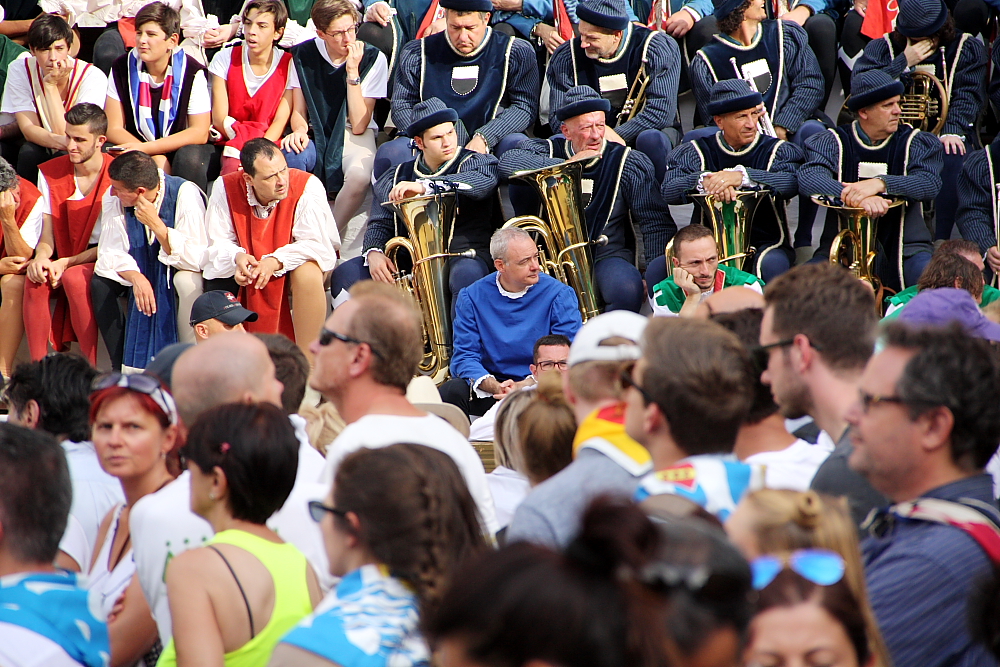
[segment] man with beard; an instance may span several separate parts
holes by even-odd
[[[765,293],[766,306],[761,327],[760,343],[767,360],[761,380],[771,386],[775,401],[786,418],[812,417],[822,431],[821,436],[836,441],[836,447],[814,476],[810,488],[825,493],[848,498],[853,517],[860,526],[872,508],[886,505],[886,500],[863,478],[846,466],[852,451],[846,413],[857,399],[861,374],[873,352],[878,315],[871,290],[844,268],[828,263],[797,266],[769,284]]]

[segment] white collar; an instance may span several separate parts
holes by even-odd
[[[247,193],[247,201],[250,206],[255,208],[259,218],[263,219],[268,218],[281,200],[277,200],[277,199],[266,205],[260,203],[257,199],[254,191],[251,185],[244,180],[243,182],[245,185]]]
[[[475,58],[483,50],[490,39],[492,34],[492,28],[487,27],[484,37],[480,44],[472,51],[468,54],[464,54],[458,51],[451,41],[449,36],[447,30],[443,31],[447,43],[454,53],[456,55],[461,58],[468,59]]]
[[[496,274],[496,284],[501,295],[511,299],[517,299],[523,297],[532,286],[533,285],[529,285],[519,292],[510,292],[504,289],[501,284],[499,271]]]

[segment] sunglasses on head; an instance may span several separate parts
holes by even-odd
[[[758,558],[751,562],[753,589],[760,590],[766,588],[786,566],[794,572],[817,585],[828,586],[836,583],[842,579],[845,571],[845,562],[839,554],[825,549],[802,549],[783,556],[770,554]]]
[[[178,414],[176,405],[172,397],[163,387],[159,380],[152,376],[141,374],[125,374],[113,372],[98,376],[92,383],[92,392],[97,392],[113,387],[121,387],[150,396],[168,418],[171,424],[178,424]]]

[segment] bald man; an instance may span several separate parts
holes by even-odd
[[[700,319],[708,319],[716,315],[735,312],[747,309],[764,309],[765,303],[763,295],[759,292],[743,286],[733,286],[712,294],[699,304],[692,317]]]
[[[202,412],[225,403],[250,403],[265,402],[281,407],[282,383],[275,378],[275,368],[265,345],[255,335],[233,331],[218,334],[182,353],[174,365],[172,373],[172,388],[182,420],[190,427]],[[139,518],[132,527],[135,560],[141,586],[157,622],[162,643],[168,642],[172,631],[163,575],[168,560],[189,548],[199,547],[212,534],[209,525],[190,511],[190,474],[186,472],[156,493],[148,495],[134,505],[131,516]],[[325,462],[323,456],[309,444],[304,421],[296,415],[290,415],[300,442],[298,468],[295,484],[284,506],[268,520],[267,525],[305,554],[326,591],[332,583],[328,571],[328,563],[318,525],[309,518],[307,508],[308,500],[323,500],[327,489],[318,481]]]

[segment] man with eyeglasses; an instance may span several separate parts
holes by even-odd
[[[458,467],[478,508],[486,530],[491,536],[499,530],[492,498],[481,459],[463,435],[443,419],[420,410],[406,399],[407,386],[416,374],[423,351],[420,316],[412,300],[396,287],[372,281],[362,281],[351,289],[351,298],[331,314],[311,348],[316,362],[308,383],[335,406],[347,425],[327,449],[327,462],[320,479],[330,487],[341,460],[356,449],[382,447],[404,442],[432,447],[450,456]]]
[[[1000,516],[994,499],[992,479],[982,470],[1000,442],[1000,371],[992,344],[975,338],[957,322],[945,327],[920,327],[900,322],[882,328],[885,347],[868,361],[846,415],[854,447],[848,463],[894,504],[874,515],[870,523],[871,536],[862,546],[870,602],[894,664],[918,667],[993,666],[998,664],[985,645],[973,641],[969,633],[968,602],[1000,558]]]
[[[503,396],[532,382],[529,371],[533,341],[546,334],[560,334],[572,339],[582,324],[578,297],[572,288],[540,271],[538,247],[529,234],[520,228],[512,227],[495,231],[490,242],[490,250],[496,272],[478,280],[459,294],[453,328],[453,353],[450,367],[452,378],[439,387],[442,401],[458,406],[466,415],[482,415]]]
[[[206,220],[209,243],[204,274],[207,288],[238,292],[244,306],[258,314],[259,318],[245,327],[252,333],[282,333],[296,342],[310,360],[308,344],[326,316],[324,274],[336,265],[340,241],[323,185],[315,176],[289,167],[278,146],[265,137],[247,141],[241,151],[242,170],[225,175],[217,181],[209,201]]]
[[[312,136],[317,156],[314,172],[322,182],[330,199],[334,200],[333,216],[343,229],[361,207],[370,188],[378,127],[373,115],[376,101],[387,97],[389,72],[386,57],[375,47],[357,40],[357,26],[362,17],[350,0],[320,0],[312,6],[311,15],[317,31],[317,38],[293,47],[293,62],[299,86],[294,89],[290,132],[281,142],[283,150],[299,153],[305,150]]]
[[[578,426],[574,444],[574,460],[565,468],[533,489],[518,507],[507,531],[507,541],[526,541],[556,549],[564,548],[580,530],[580,522],[586,508],[593,499],[600,495],[632,496],[642,476],[652,470],[648,452],[625,432],[622,388],[619,378],[623,365],[634,362],[640,354],[638,343],[648,322],[647,318],[627,311],[613,311],[588,320],[574,339],[569,356],[570,369],[563,376],[564,395],[574,412]]]
[[[727,265],[720,265],[717,242],[710,228],[699,224],[692,224],[679,230],[673,238],[673,251],[671,259],[673,274],[653,286],[651,301],[654,315],[669,316],[694,317],[699,305],[710,296],[732,286],[742,286],[763,294],[763,282],[755,275]]]
[[[871,510],[884,504],[886,499],[846,464],[852,450],[846,417],[847,408],[856,400],[860,376],[874,348],[878,314],[872,292],[846,269],[826,262],[795,267],[772,282],[765,292],[766,305],[761,326],[760,342],[765,366],[761,379],[770,386],[775,400],[785,418],[794,419],[810,416],[821,431],[820,438],[828,438],[837,444],[834,450],[818,469],[810,485],[813,490],[835,496],[847,496],[854,521],[860,526]]]

